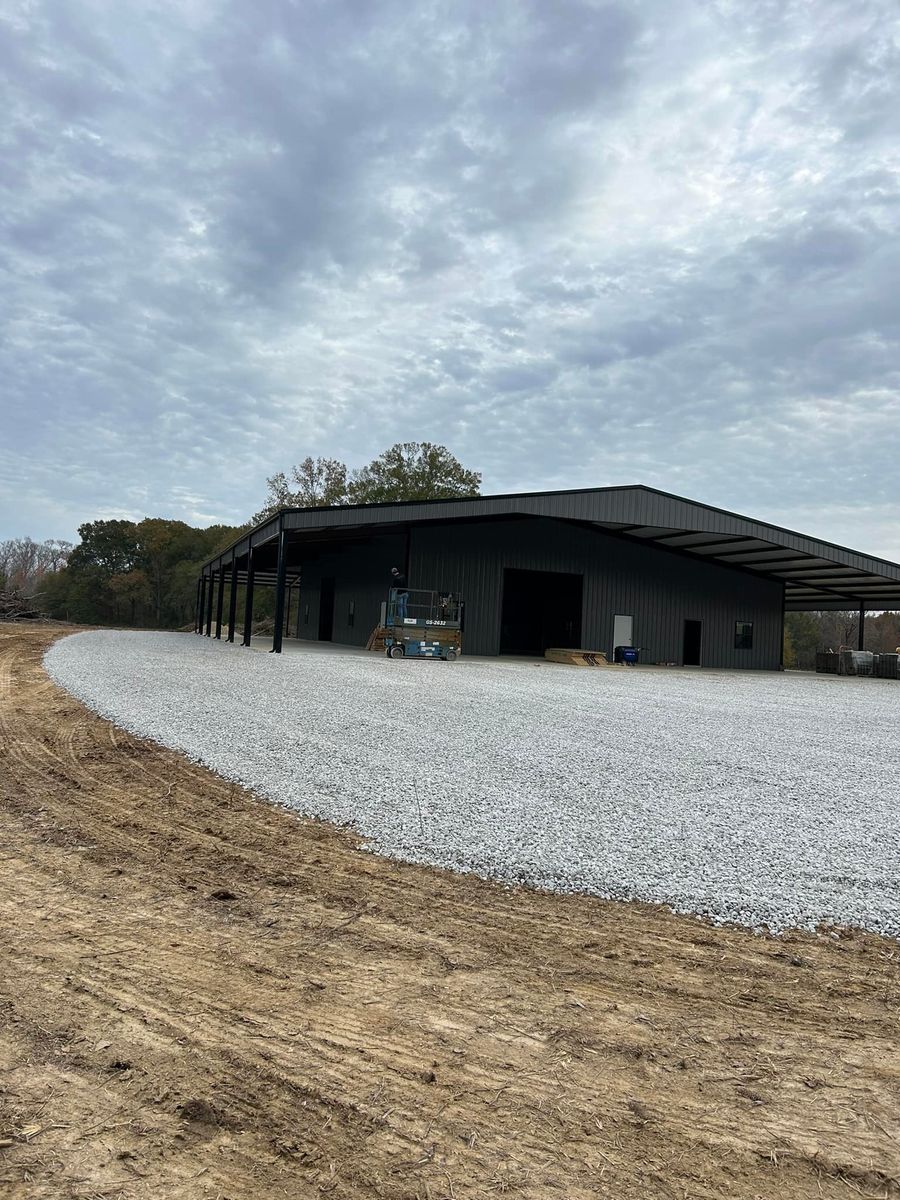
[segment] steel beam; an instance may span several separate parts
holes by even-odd
[[[858,650],[862,652],[865,648],[864,642],[865,640],[865,626],[866,606],[861,604],[859,609],[858,628]]]
[[[711,552],[710,558],[721,557],[725,558],[743,554],[765,555],[778,548],[774,544],[759,538],[747,537],[743,538],[731,537],[724,540],[720,538],[689,545],[685,543],[684,548],[703,558],[707,556],[706,552]]]
[[[245,595],[244,622],[242,646],[250,646],[253,614],[254,580],[255,567],[254,562],[255,557],[252,545],[248,550],[248,565]]]
[[[237,600],[238,582],[237,559],[236,554],[232,560],[229,596],[228,623],[228,630],[227,641],[233,643],[235,639],[235,631]]]
[[[207,589],[206,604],[206,628],[205,635],[210,638],[211,634],[213,614],[213,584],[215,573],[211,571],[209,576]]]
[[[195,614],[195,633],[199,635],[203,633],[203,621],[205,594],[205,576],[201,575],[198,579],[197,588],[197,604]]]
[[[842,567],[833,563],[826,566],[806,567],[790,567],[778,572],[782,577],[789,581],[795,577],[799,579],[814,574],[830,574],[843,579],[855,579],[859,577],[869,577],[871,573],[850,567]]]
[[[274,627],[272,653],[282,653],[283,630],[285,613],[285,585],[287,569],[287,536],[282,517],[279,518],[278,557],[276,585]]]
[[[224,570],[220,564],[218,575],[218,584],[216,604],[215,638],[221,641],[221,636],[223,619],[225,576]]]

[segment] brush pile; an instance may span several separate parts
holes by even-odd
[[[5,622],[43,619],[44,615],[37,606],[35,597],[26,597],[16,590],[1,590],[0,595],[0,622]]]

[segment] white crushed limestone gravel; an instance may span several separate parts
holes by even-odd
[[[103,631],[73,635],[53,644],[44,661],[52,678],[93,709],[129,731],[176,749],[261,795],[304,814],[356,828],[373,851],[393,857],[559,891],[663,903],[678,911],[775,931],[835,923],[900,937],[900,684],[885,680],[731,672],[713,673],[634,669],[598,670],[506,661],[402,661],[309,648],[274,656],[187,634]]]

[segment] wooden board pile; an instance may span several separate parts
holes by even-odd
[[[550,661],[572,665],[600,667],[610,666],[605,653],[600,651],[590,651],[582,649],[550,648],[545,651],[545,658]]]

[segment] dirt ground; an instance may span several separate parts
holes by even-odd
[[[371,856],[351,836],[268,805],[179,756],[117,730],[54,686],[41,668],[41,653],[61,629],[3,627],[0,634],[0,1194],[15,1200],[50,1197],[239,1200],[246,1198],[446,1200],[500,1196],[660,1200],[900,1196],[900,945],[859,934],[770,938],[714,927],[655,908],[515,890]]]

